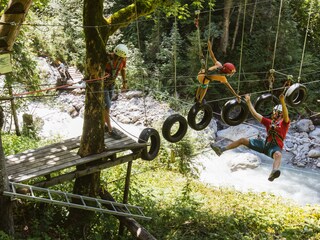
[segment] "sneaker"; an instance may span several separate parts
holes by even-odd
[[[268,179],[270,181],[272,181],[280,176],[281,172],[280,170],[272,170],[272,171]]]
[[[215,144],[214,143],[210,143],[210,147],[214,150],[217,155],[219,156],[223,153],[223,149]]]
[[[108,135],[112,138],[116,140],[118,140],[122,138],[119,133],[117,133],[114,129],[110,132],[108,132]]]

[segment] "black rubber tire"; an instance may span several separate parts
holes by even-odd
[[[270,93],[265,93],[258,97],[255,102],[254,105],[255,110],[260,114],[265,117],[269,117],[272,115],[274,106],[278,105],[280,102],[278,98],[274,95]]]
[[[299,83],[296,83],[289,87],[290,88],[286,91],[285,98],[286,102],[288,106],[295,107],[296,107],[304,103],[307,97],[307,90],[305,86]]]
[[[202,104],[197,103],[193,105],[189,111],[187,119],[188,119],[188,123],[191,128],[198,131],[202,130],[208,126],[211,121],[213,114],[213,113],[212,109],[210,105],[206,103]],[[203,113],[202,119],[198,122],[197,121],[197,116],[200,111],[204,112]]]
[[[248,116],[249,112],[249,109],[245,101],[243,100],[242,99],[240,103],[238,103],[237,99],[233,99],[226,102],[221,111],[221,117],[223,121],[227,124],[231,126],[235,126],[240,124],[246,120]],[[235,114],[234,110],[238,110]],[[240,108],[240,112],[238,109]]]
[[[144,160],[148,160],[148,161],[152,160],[157,157],[158,154],[160,149],[160,136],[157,130],[156,130],[152,128],[145,128],[140,134],[138,141],[140,143],[146,143],[150,140],[151,141],[151,145],[149,146],[144,147],[144,148],[141,153],[141,158]],[[148,149],[149,147],[149,151]]]
[[[175,143],[179,141],[184,137],[186,133],[188,128],[188,124],[187,121],[182,115],[178,114],[174,114],[170,116],[164,121],[162,129],[162,134],[164,138],[168,141],[172,143]],[[171,134],[171,130],[174,124],[178,122],[179,123],[179,127],[177,131],[172,135]]]

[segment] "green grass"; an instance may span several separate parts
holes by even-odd
[[[158,239],[182,239],[186,240],[203,239],[299,239],[320,239],[320,206],[309,206],[301,207],[293,202],[288,201],[270,194],[264,193],[242,193],[230,188],[218,188],[206,185],[196,180],[185,179],[181,174],[160,170],[145,173],[141,175],[137,175],[133,185],[135,189],[139,189],[140,193],[144,193],[140,200],[136,198],[134,204],[146,206],[145,211],[147,215],[152,217],[152,221],[143,223],[145,227]]]

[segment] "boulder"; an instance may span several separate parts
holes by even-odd
[[[309,132],[314,130],[315,129],[315,125],[314,127],[313,122],[309,119],[302,119],[296,123],[296,127],[298,132],[305,132],[309,133]]]
[[[227,164],[232,172],[240,170],[250,169],[254,169],[258,167],[261,163],[261,161],[260,157],[256,154],[255,154],[248,152],[241,153],[232,151],[225,151],[221,156],[222,158],[226,160]]]
[[[308,156],[308,157],[315,158],[319,158],[320,156],[320,149],[319,148],[317,149],[313,149],[309,151]]]
[[[234,141],[242,137],[250,138],[256,136],[261,132],[256,128],[248,125],[242,124],[239,125],[235,126],[230,126],[229,128],[222,130],[218,131],[217,136],[221,138],[226,138],[231,140]]]

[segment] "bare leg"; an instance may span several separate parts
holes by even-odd
[[[276,170],[280,168],[282,155],[281,152],[277,151],[273,154],[274,163],[273,161],[273,170]]]
[[[226,146],[226,150],[233,149],[241,145],[248,146],[249,146],[249,139],[245,138],[241,138],[239,139],[235,141],[234,141],[228,145]]]
[[[197,102],[201,103],[203,102],[203,98],[205,97],[208,87],[204,88],[203,88],[200,86],[199,86],[196,93],[196,98]]]
[[[208,85],[210,81],[205,79],[205,75],[203,74],[199,74],[198,76],[198,80],[200,84],[201,82],[201,86],[199,86],[196,92],[196,100],[197,102],[202,103],[207,91],[208,87]]]
[[[108,132],[112,132],[112,128],[110,118],[110,109],[105,108],[105,113],[104,117],[105,119],[105,123],[106,123],[108,128]]]

